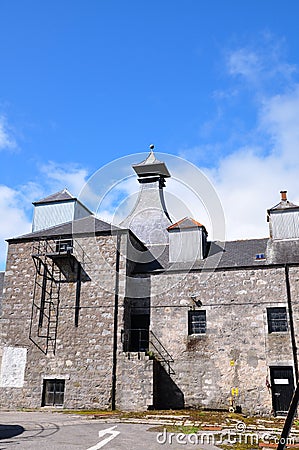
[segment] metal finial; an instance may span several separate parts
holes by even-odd
[[[151,151],[152,153],[153,151],[155,146],[153,145],[155,144],[151,144],[149,147]]]

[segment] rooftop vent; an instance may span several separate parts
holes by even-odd
[[[255,257],[255,260],[265,260],[266,258],[265,259],[265,254],[263,253],[257,253]]]
[[[276,205],[271,208],[267,212],[267,220],[269,223],[270,233],[270,237],[275,240],[294,239],[299,239],[299,206],[293,203],[287,199],[287,191],[285,190],[280,191],[281,197],[280,202]]]

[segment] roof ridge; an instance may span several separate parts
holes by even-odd
[[[41,204],[44,203],[48,203],[58,201],[62,201],[77,200],[77,198],[72,195],[67,188],[65,188],[61,190],[47,196],[41,199],[34,202],[33,201],[33,205]]]
[[[202,227],[205,228],[205,226],[191,217],[190,216],[186,216],[175,223],[171,225],[167,228],[167,230],[176,229],[174,228],[179,228],[179,225],[183,223],[183,222],[188,220],[192,222],[192,223],[198,227]]]

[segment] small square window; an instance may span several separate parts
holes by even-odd
[[[56,253],[65,253],[69,252],[72,253],[73,249],[73,241],[70,239],[61,239],[56,241]]]
[[[258,260],[265,260],[266,258],[265,259],[265,254],[263,253],[260,253],[256,254],[256,255],[255,259]]]
[[[194,334],[205,334],[206,332],[206,311],[202,310],[189,310],[188,313],[188,333],[189,335]]]
[[[285,307],[277,307],[273,308],[267,308],[268,330],[269,333],[278,332],[287,332],[288,330],[287,316],[287,312]]]
[[[63,406],[64,400],[65,380],[57,379],[45,379],[43,385],[42,407],[43,406]]]

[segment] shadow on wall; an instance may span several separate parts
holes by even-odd
[[[153,369],[153,405],[154,409],[184,409],[184,395],[183,393],[159,361],[154,360]]]
[[[0,439],[3,439],[12,438],[21,434],[26,430],[21,426],[17,425],[6,425],[0,424]]]

